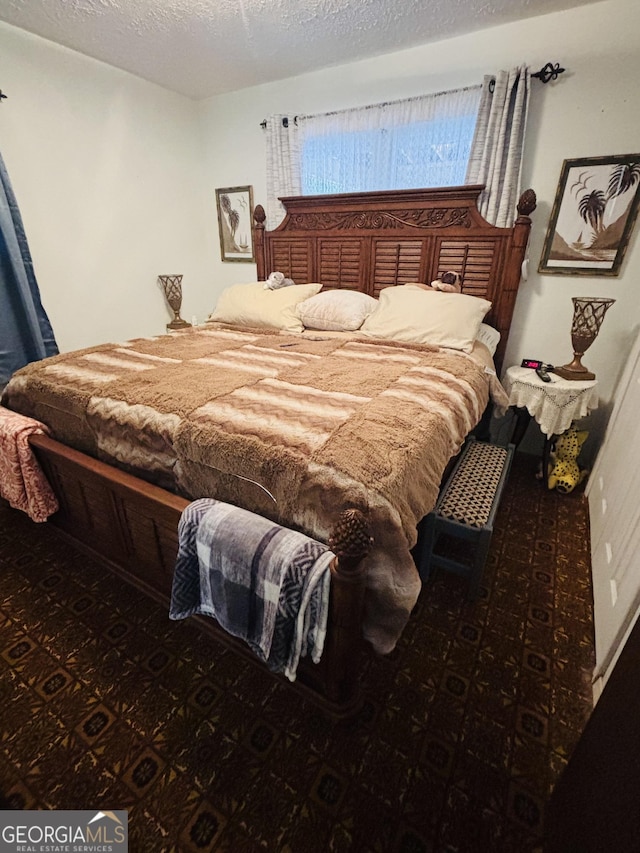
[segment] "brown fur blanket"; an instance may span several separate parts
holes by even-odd
[[[416,523],[433,508],[445,467],[480,417],[488,400],[490,377],[478,363],[464,354],[425,345],[396,344],[360,338],[313,338],[209,325],[179,334],[99,346],[46,359],[18,371],[5,390],[4,405],[44,422],[56,439],[189,498],[212,497],[244,507],[325,542],[339,511],[351,505],[370,511],[376,541],[370,558],[363,633],[379,653],[392,650],[416,601],[421,584],[409,551],[416,541]]]

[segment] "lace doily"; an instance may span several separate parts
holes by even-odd
[[[539,425],[543,433],[548,437],[561,434],[571,426],[572,421],[582,418],[598,406],[597,380],[583,381],[566,380],[554,374],[549,374],[551,381],[547,383],[543,382],[532,369],[513,366],[507,370],[502,383],[509,397],[509,405],[526,409]]]

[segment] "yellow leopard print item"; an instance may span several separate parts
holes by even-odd
[[[548,477],[548,489],[555,489],[561,493],[568,494],[587,476],[588,471],[579,467],[577,460],[582,447],[588,435],[588,431],[579,431],[572,427],[557,438]]]

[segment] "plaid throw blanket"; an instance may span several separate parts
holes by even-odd
[[[213,499],[201,499],[190,504],[182,515],[179,527],[179,547],[174,573],[169,617],[177,621],[198,613],[211,616],[229,633],[244,640],[271,670],[283,673],[291,680],[295,680],[299,658],[309,655],[317,664],[323,651],[327,625],[330,577],[329,565],[334,556],[327,546],[300,533],[283,527],[246,510]]]

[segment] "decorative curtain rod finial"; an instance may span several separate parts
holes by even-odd
[[[559,63],[551,64],[553,63],[548,62],[537,72],[532,74],[531,76],[540,80],[545,84],[553,80],[556,80],[560,74],[564,73],[565,69],[560,67]]]
[[[8,96],[1,90],[0,91],[0,104],[3,99],[7,99]]]

